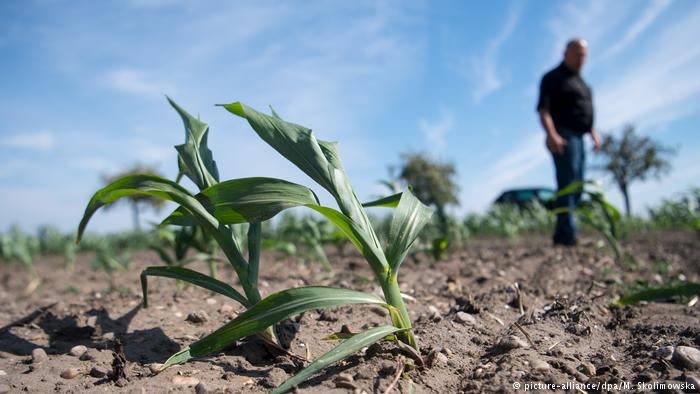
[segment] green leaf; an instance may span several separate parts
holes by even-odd
[[[409,190],[405,190],[402,194],[400,201],[395,211],[390,225],[386,255],[390,266],[393,272],[397,272],[408,251],[424,226],[429,222],[433,212],[432,209],[421,203]]]
[[[164,368],[186,361],[194,357],[200,357],[224,348],[237,340],[259,332],[272,325],[290,316],[315,309],[354,304],[376,304],[386,306],[391,312],[392,307],[386,305],[384,300],[374,295],[351,290],[326,287],[303,287],[285,290],[270,295],[239,315],[234,319],[217,330],[170,357],[164,364]]]
[[[308,204],[318,204],[318,199],[311,189],[301,185],[274,178],[255,177],[229,180],[214,185],[204,190],[195,197],[220,223],[229,224],[263,222],[273,217],[282,210]],[[185,209],[178,208],[163,222],[169,224],[186,225],[192,222],[192,218]]]
[[[216,163],[213,159],[213,155],[207,146],[207,142],[209,127],[207,124],[195,118],[173,101],[173,100],[166,96],[167,99],[174,109],[178,112],[182,119],[185,127],[186,135],[185,143],[180,145],[175,146],[178,153],[178,164],[180,173],[184,174],[194,182],[201,190],[218,183],[219,175]]]
[[[395,194],[388,196],[372,201],[363,203],[362,206],[365,207],[386,207],[393,208],[397,207],[401,198],[402,193],[400,192]]]
[[[642,301],[651,301],[678,296],[685,296],[700,295],[700,284],[696,283],[686,283],[680,285],[643,290],[626,296],[615,302],[619,305],[630,305]]]
[[[174,267],[161,266],[157,267],[147,267],[141,274],[141,283],[143,295],[144,307],[148,307],[147,298],[147,288],[148,276],[156,276],[176,279],[191,283],[206,289],[226,296],[238,302],[247,308],[251,305],[246,298],[233,288],[225,283],[193,270],[182,267]]]
[[[273,394],[279,394],[287,392],[295,386],[301,383],[318,371],[336,362],[344,359],[365,347],[370,345],[398,331],[398,328],[391,326],[380,326],[355,335],[341,343],[323,355],[318,358],[307,367],[293,377],[289,379],[273,391]]]
[[[87,206],[79,226],[77,239],[80,240],[87,224],[94,213],[100,208],[121,198],[136,195],[147,195],[156,197],[175,202],[186,207],[198,215],[207,217],[207,221],[214,220],[194,197],[185,189],[176,183],[166,179],[155,176],[147,175],[132,175],[118,179],[109,185],[97,191],[93,196]]]

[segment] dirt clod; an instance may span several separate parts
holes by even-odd
[[[35,364],[40,364],[48,360],[48,356],[45,350],[41,348],[35,348],[32,352],[32,363]]]

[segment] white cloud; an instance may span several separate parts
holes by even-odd
[[[691,12],[685,13],[683,17],[675,20],[673,24],[661,30],[651,42],[636,56],[629,59],[628,63],[621,66],[624,72],[610,76],[600,84],[600,92],[597,96],[597,106],[600,120],[599,124],[607,128],[614,128],[629,122],[651,126],[653,121],[672,121],[697,110],[700,93],[700,75],[697,71],[697,65],[700,61],[700,45],[688,45],[688,37],[700,36],[700,6]]]
[[[640,18],[635,21],[627,30],[620,40],[609,47],[600,55],[597,57],[601,60],[616,54],[624,49],[636,39],[641,33],[645,31],[664,10],[671,4],[671,0],[658,0],[650,2],[648,7],[644,11]]]
[[[503,72],[498,64],[498,60],[500,49],[512,34],[516,28],[520,15],[520,5],[510,7],[507,18],[500,32],[488,43],[485,53],[472,57],[471,62],[471,73],[470,77],[473,81],[473,88],[472,95],[475,101],[479,102],[488,95],[502,88],[509,78],[507,74]]]
[[[109,87],[118,91],[134,94],[162,98],[165,93],[176,94],[175,89],[167,84],[156,81],[153,77],[153,73],[148,73],[144,71],[132,68],[119,68],[107,72],[100,77],[103,83]]]
[[[0,138],[0,147],[20,148],[24,149],[44,151],[49,151],[53,149],[55,145],[55,137],[53,132],[45,130],[33,133],[20,133]]]
[[[424,118],[419,119],[419,127],[422,132],[427,144],[429,152],[434,155],[441,153],[445,147],[445,139],[447,135],[454,127],[454,117],[452,113],[444,108],[440,109],[438,119],[432,122]]]

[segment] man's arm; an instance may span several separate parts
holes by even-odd
[[[546,144],[548,148],[552,153],[559,154],[563,154],[565,149],[566,144],[566,140],[558,133],[555,127],[550,113],[547,108],[542,107],[538,109],[539,116],[541,124],[545,131],[547,136],[546,140]]]
[[[591,136],[593,140],[594,144],[594,148],[595,152],[599,152],[601,149],[601,141],[600,137],[595,128],[592,128],[591,132]]]

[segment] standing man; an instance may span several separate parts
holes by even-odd
[[[596,152],[600,150],[600,138],[593,126],[593,110],[591,89],[581,77],[580,72],[586,60],[588,45],[584,39],[576,38],[567,43],[562,63],[544,75],[541,82],[539,99],[537,108],[542,126],[546,133],[546,144],[554,160],[558,190],[562,189],[572,182],[584,180],[585,155],[583,137],[586,133],[590,133],[593,140]],[[569,212],[558,214],[553,240],[555,245],[575,246],[577,242],[576,229],[573,210],[580,200],[580,193],[562,196],[557,199],[555,206],[571,208]]]

